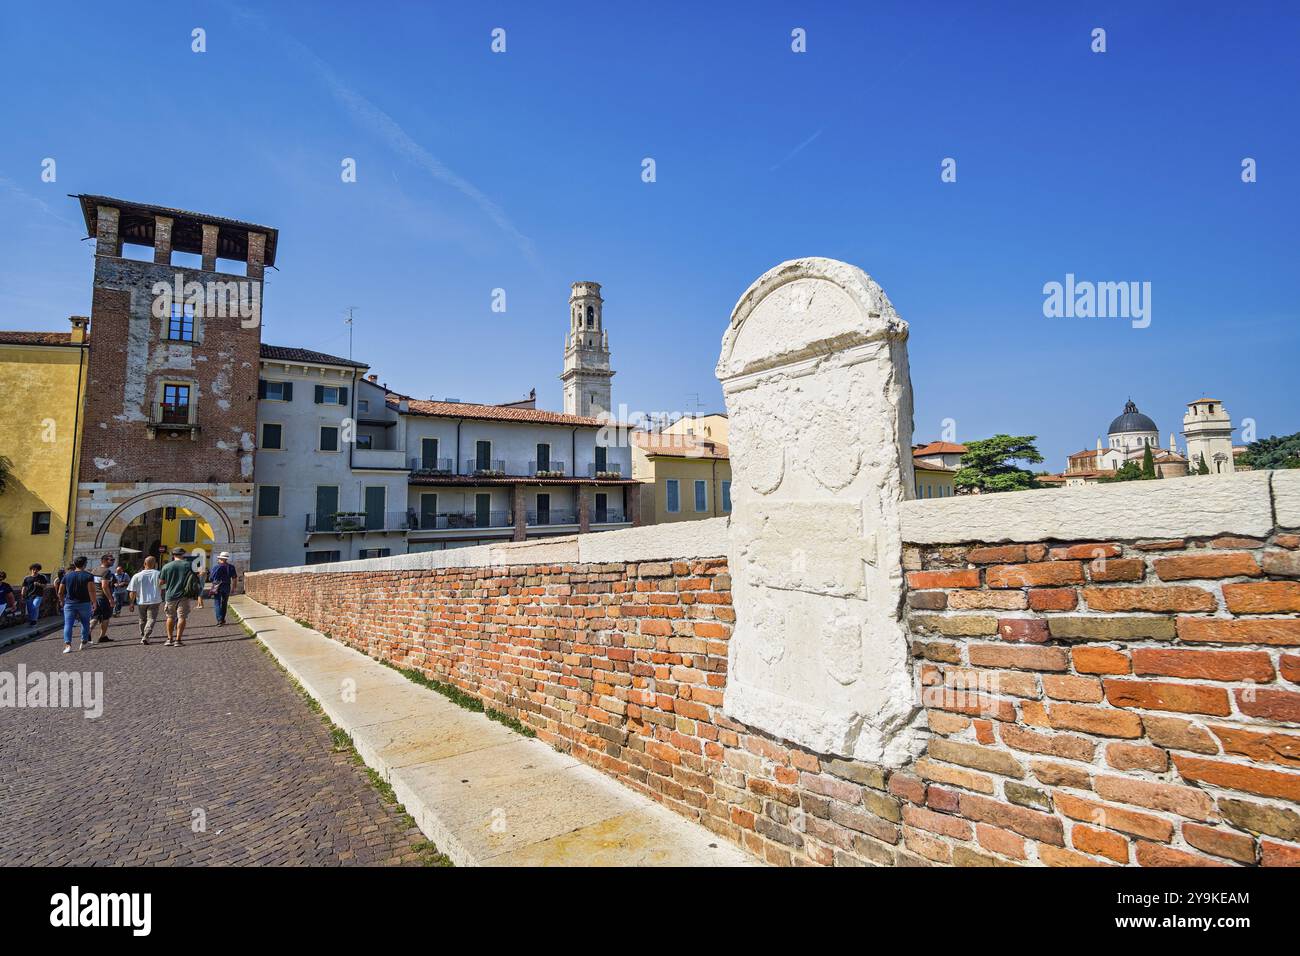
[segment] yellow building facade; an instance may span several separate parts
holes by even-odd
[[[697,434],[664,432],[634,432],[632,438],[633,477],[642,483],[640,502],[642,524],[658,524],[726,516],[731,512],[731,470],[727,445],[701,438]]]
[[[19,582],[32,562],[40,563],[48,574],[71,561],[71,535],[87,373],[87,318],[74,316],[70,333],[0,331],[0,388],[9,410],[7,427],[0,434],[0,452],[9,462],[8,482],[0,497],[0,568],[6,571],[11,585]]]

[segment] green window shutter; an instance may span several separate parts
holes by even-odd
[[[292,391],[293,383],[288,381],[282,383],[282,397],[284,401],[292,401]]]
[[[348,404],[348,387],[340,387],[338,390],[338,404],[344,406]]]
[[[258,399],[265,399],[267,391],[267,384],[265,380],[259,378],[258,383]]]
[[[314,400],[316,404],[324,404],[324,385],[316,384],[314,388]]]

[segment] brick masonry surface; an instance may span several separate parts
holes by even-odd
[[[122,616],[109,632],[114,641],[63,656],[61,633],[6,649],[0,656],[0,671],[101,671],[104,676],[104,713],[98,719],[86,719],[80,710],[0,708],[0,865],[355,864],[416,864],[424,837],[387,804],[347,753],[335,752],[330,732],[264,651],[236,625],[216,628],[210,607],[193,612],[184,648],[161,647],[161,622],[150,646],[140,646],[135,620]],[[191,826],[196,808],[206,815],[206,831],[196,833]]]
[[[726,560],[622,564],[250,575],[248,594],[372,655],[453,683],[537,729],[539,736],[777,865],[1300,865],[1300,535],[1280,534],[1271,538],[905,547],[918,720],[928,727],[925,752],[900,770],[812,753],[729,720],[722,712],[733,611]]]

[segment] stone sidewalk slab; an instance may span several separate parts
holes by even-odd
[[[479,713],[467,710],[366,656],[240,594],[230,602],[250,630],[320,705],[333,722],[349,734],[364,761],[384,777],[428,838],[458,865],[532,866],[757,866],[759,861],[714,834],[538,740],[527,738]]]

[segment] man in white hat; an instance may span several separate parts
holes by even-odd
[[[217,626],[224,625],[230,595],[237,578],[236,569],[230,561],[230,554],[224,551],[217,555],[217,564],[209,571],[208,578],[213,585],[212,593]]]

